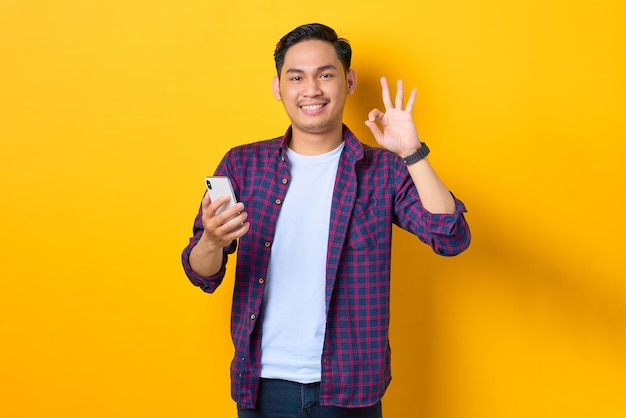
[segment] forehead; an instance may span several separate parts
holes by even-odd
[[[341,68],[341,63],[334,47],[331,43],[319,40],[304,40],[290,47],[286,52],[282,71],[293,70],[299,70],[303,71],[315,69],[325,66],[332,65],[339,69]]]

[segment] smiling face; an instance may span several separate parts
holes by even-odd
[[[287,50],[280,77],[275,77],[273,81],[273,89],[275,97],[283,102],[284,107],[291,121],[294,141],[305,139],[319,141],[327,140],[340,142],[342,138],[342,116],[347,95],[352,93],[356,84],[356,76],[353,70],[346,71],[338,57],[336,51],[331,43],[318,40],[306,40],[293,45]]]

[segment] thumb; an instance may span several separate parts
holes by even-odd
[[[366,126],[368,126],[376,140],[379,144],[382,142],[384,135],[376,122],[377,120],[380,121],[384,117],[384,113],[377,109],[374,109],[368,113],[368,120],[365,121]]]
[[[383,132],[380,129],[378,125],[375,121],[370,120],[366,120],[368,121],[365,121],[366,126],[370,129],[374,137],[379,144],[381,144],[384,136]]]

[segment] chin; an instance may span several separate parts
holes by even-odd
[[[321,134],[330,132],[337,129],[337,128],[342,126],[342,124],[332,123],[327,121],[323,122],[304,124],[294,124],[294,126],[297,126],[297,129],[304,132],[312,134]]]

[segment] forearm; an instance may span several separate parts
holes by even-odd
[[[451,194],[434,170],[427,157],[407,167],[410,175],[418,191],[423,207],[431,213],[436,214],[453,214],[455,210],[455,201]]]
[[[195,273],[201,276],[206,277],[214,275],[222,268],[223,256],[223,249],[212,247],[201,238],[198,242],[192,249],[189,255],[189,264]]]

